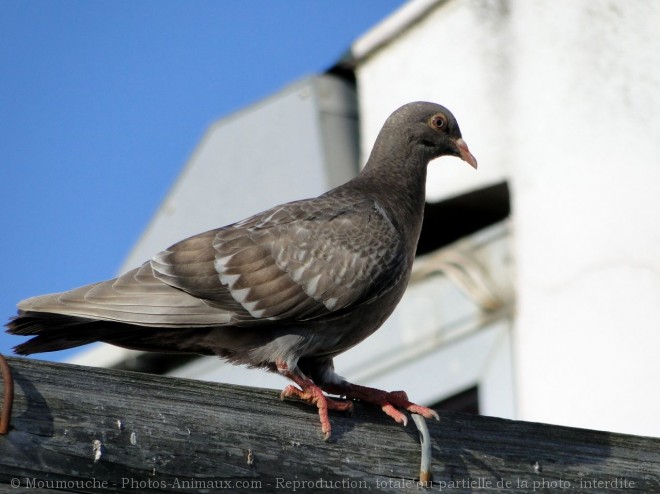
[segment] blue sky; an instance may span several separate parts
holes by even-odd
[[[265,0],[180,1],[156,0],[97,2],[67,1],[0,0],[0,211],[2,275],[0,286],[0,318],[10,318],[19,299],[60,291],[113,277],[207,128],[214,121],[263,98],[306,75],[322,72],[337,61],[357,37],[402,5],[405,0],[288,0],[284,3]],[[1,333],[0,352],[6,355],[23,339]],[[62,360],[72,352],[35,355],[43,359]]]

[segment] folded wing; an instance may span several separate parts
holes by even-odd
[[[18,307],[24,312],[48,312],[155,327],[189,327],[230,325],[249,326],[268,324],[272,321],[289,321],[293,323],[332,315],[350,307],[369,302],[392,286],[400,278],[405,260],[402,243],[394,227],[373,201],[365,199],[357,204],[320,198],[280,206],[232,225],[188,238],[163,251],[142,266],[115,279],[59,294],[48,295],[25,300]]]

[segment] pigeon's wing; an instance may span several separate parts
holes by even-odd
[[[235,303],[231,310],[219,310],[200,299],[165,283],[156,278],[149,262],[138,268],[130,271],[115,279],[89,285],[65,292],[34,297],[21,301],[18,305],[20,315],[29,315],[33,313],[45,313],[72,316],[86,320],[101,320],[157,327],[201,327],[231,324],[232,313],[240,313],[242,309],[239,303]],[[231,297],[227,296],[227,308],[231,307]],[[20,319],[13,325],[19,327],[21,323]]]
[[[300,201],[275,208],[233,225],[184,240],[155,256],[151,263],[156,278],[220,310],[231,313],[231,324],[252,325],[277,320],[301,321],[323,316],[370,301],[396,283],[404,273],[406,260],[402,238],[380,207],[372,200],[345,202],[335,199]]]
[[[22,301],[18,306],[22,314],[41,312],[156,327],[201,327],[231,325],[252,326],[286,320],[294,322],[320,317],[369,301],[391,287],[400,278],[405,261],[400,237],[386,216],[372,200],[338,202],[336,198],[331,201],[320,199],[292,203],[275,208],[230,226],[196,235],[176,244],[155,256],[150,262],[115,279],[78,288],[67,292],[36,297]]]

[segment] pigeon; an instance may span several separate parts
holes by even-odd
[[[332,431],[328,410],[350,411],[355,400],[377,405],[398,423],[407,424],[406,411],[438,420],[436,411],[409,401],[404,391],[388,392],[348,382],[334,371],[333,358],[364,340],[383,324],[402,298],[410,276],[423,219],[427,165],[432,160],[445,155],[459,157],[476,169],[477,162],[463,139],[455,117],[445,107],[429,102],[410,102],[389,115],[376,140],[366,165],[355,178],[317,197],[280,205],[238,222],[184,239],[159,253],[146,263],[116,278],[64,292],[29,298],[18,303],[18,314],[7,323],[9,334],[34,336],[14,349],[20,355],[61,350],[99,341],[141,351],[189,353],[218,356],[230,362],[279,373],[294,382],[283,390],[280,397],[301,400],[317,407],[324,439],[329,440]]]

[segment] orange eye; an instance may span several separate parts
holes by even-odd
[[[442,114],[436,114],[438,115],[434,115],[431,119],[431,124],[434,128],[438,129],[442,129],[446,128],[447,124],[447,118]]]

